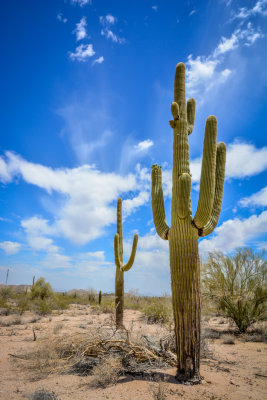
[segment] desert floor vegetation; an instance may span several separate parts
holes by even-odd
[[[259,400],[266,396],[266,380],[265,361],[266,357],[265,328],[264,323],[257,324],[243,334],[224,317],[214,315],[202,319],[201,360],[201,372],[205,379],[202,385],[195,386],[177,385],[175,378],[175,341],[171,321],[150,324],[144,313],[136,309],[125,309],[125,329],[116,330],[115,313],[103,313],[97,305],[72,304],[60,313],[56,309],[49,315],[40,316],[32,311],[25,311],[20,317],[20,324],[15,323],[14,314],[1,316],[1,326],[0,343],[1,353],[0,376],[4,383],[2,389],[7,399],[23,399],[28,398],[39,399],[42,393],[52,394],[48,398],[61,400],[74,399],[113,399],[118,398],[129,399],[170,399],[181,398],[193,400],[200,399],[236,399],[245,398]],[[146,299],[133,299],[133,294],[129,294],[134,301],[147,304]],[[232,346],[223,343],[225,339],[235,341]],[[167,296],[159,302],[170,301]],[[33,329],[37,337],[34,341]],[[157,302],[155,297],[151,303]]]

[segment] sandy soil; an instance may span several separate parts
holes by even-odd
[[[121,377],[117,384],[103,389],[97,389],[92,386],[92,376],[83,377],[70,374],[53,374],[43,377],[35,371],[29,371],[16,356],[20,354],[36,350],[39,344],[48,337],[58,337],[59,340],[76,332],[84,332],[91,327],[110,322],[110,314],[94,315],[90,307],[73,305],[70,309],[60,315],[56,314],[44,317],[34,322],[34,314],[26,313],[21,317],[21,324],[13,324],[0,327],[0,400],[26,399],[38,389],[43,388],[56,394],[59,400],[86,400],[90,399],[97,400],[101,399],[150,400],[178,399],[189,400],[243,400],[247,399],[258,400],[267,399],[267,370],[266,361],[267,343],[246,342],[235,337],[233,345],[223,344],[223,338],[217,339],[208,339],[208,344],[214,359],[202,359],[201,366],[201,373],[204,377],[205,383],[195,386],[180,385],[174,382],[175,369],[161,370],[163,383],[154,382],[143,378]],[[147,336],[151,335],[159,337],[165,335],[167,330],[159,325],[147,325],[141,313],[137,311],[125,310],[125,327],[135,332],[144,331]],[[227,328],[227,324],[220,324],[218,319],[214,318],[207,323],[214,329],[223,330]],[[11,315],[0,318],[1,325],[11,323],[17,316]],[[33,341],[33,328],[37,337],[37,341]],[[160,390],[162,391],[162,396],[156,394]]]

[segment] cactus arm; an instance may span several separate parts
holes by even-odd
[[[187,102],[187,114],[188,130],[188,134],[191,134],[193,130],[195,121],[195,114],[196,106],[196,102],[194,98],[190,98]]]
[[[115,262],[116,266],[120,269],[122,265],[122,263],[120,257],[120,238],[118,233],[116,233],[114,237],[114,248]]]
[[[191,204],[190,200],[191,186],[191,176],[187,173],[183,173],[183,174],[179,176],[178,183],[178,196],[179,196],[177,209],[179,218],[183,219],[187,217],[191,212]]]
[[[206,123],[202,164],[200,186],[199,198],[197,210],[194,219],[193,224],[199,229],[201,229],[209,222],[211,215],[214,201],[215,187],[216,157],[216,149],[217,127],[217,119],[213,116],[208,116]]]
[[[186,119],[186,103],[185,82],[185,65],[182,63],[178,63],[176,66],[175,78],[174,87],[174,101],[179,105],[180,115],[181,118]]]
[[[159,236],[164,240],[168,240],[169,227],[166,220],[164,202],[162,186],[162,174],[161,167],[153,164],[152,168],[151,179],[152,183],[151,188],[152,208],[153,214],[153,218],[156,230]]]
[[[218,222],[220,214],[222,204],[223,192],[225,173],[226,153],[226,147],[225,143],[221,142],[217,144],[216,163],[216,176],[215,193],[213,207],[210,220],[204,227],[201,236],[203,237],[208,235],[213,232]]]
[[[138,240],[138,234],[135,234],[134,237],[133,241],[131,254],[129,259],[127,263],[119,269],[124,272],[129,271],[132,266],[134,262],[137,248]]]

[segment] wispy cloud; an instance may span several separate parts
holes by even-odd
[[[158,10],[158,6],[157,5],[153,5],[152,8],[152,10],[157,11]]]
[[[232,20],[237,19],[243,20],[253,16],[259,15],[263,16],[267,16],[267,0],[258,0],[252,8],[243,7],[239,8],[238,12],[233,15]]]
[[[227,53],[243,46],[250,47],[259,39],[265,37],[259,29],[255,29],[250,21],[244,29],[237,28],[229,38],[222,37],[218,45],[210,55],[206,56],[198,56],[194,58],[192,55],[189,55],[187,62],[187,84],[189,95],[204,98],[204,95],[211,90],[210,89],[223,83],[228,79],[232,71],[228,68],[222,67]]]
[[[125,39],[120,37],[114,33],[111,29],[111,26],[115,24],[117,22],[117,18],[111,15],[112,14],[108,14],[105,16],[100,16],[99,19],[100,23],[103,27],[103,29],[101,31],[101,35],[113,41],[113,42],[121,44],[125,42]]]
[[[190,16],[194,15],[197,11],[194,9],[189,13],[189,17]]]
[[[66,17],[63,17],[62,13],[58,13],[57,15],[57,19],[61,22],[66,23],[68,21]]]
[[[98,57],[100,58],[95,59],[92,63],[92,65],[98,64],[102,64],[104,61],[104,57],[102,56]]]
[[[92,0],[71,0],[71,4],[81,6],[79,7],[83,7],[87,5],[92,5]]]
[[[5,242],[0,242],[0,248],[5,251],[5,252],[7,255],[11,255],[15,254],[20,250],[21,246],[21,244],[17,242],[7,241],[3,241]]]
[[[77,47],[76,46],[75,52],[71,52],[70,51],[69,56],[71,60],[76,60],[82,62],[89,60],[87,59],[95,55],[95,52],[92,44],[82,44]]]
[[[78,41],[83,39],[86,38],[87,34],[86,28],[87,26],[86,17],[82,17],[79,23],[76,24],[76,27],[74,31],[72,32],[76,34],[76,40]]]

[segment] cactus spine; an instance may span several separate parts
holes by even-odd
[[[138,239],[138,234],[135,234],[134,236],[131,254],[128,262],[123,266],[123,241],[122,218],[122,200],[120,197],[117,202],[117,232],[114,237],[114,251],[116,268],[115,287],[115,296],[116,318],[116,328],[119,329],[123,327],[123,317],[124,295],[124,272],[128,271],[132,266],[134,262],[137,247]]]
[[[192,214],[190,194],[191,190],[191,178],[189,166],[189,150],[188,135],[192,133],[194,125],[196,104],[193,98],[189,99],[186,105],[185,84],[185,66],[182,62],[176,65],[174,89],[174,101],[171,105],[173,120],[169,122],[173,130],[173,155],[172,188],[171,227],[169,227],[166,220],[162,187],[162,175],[161,168],[156,165],[152,165],[152,187],[151,191],[153,216],[156,231],[161,238],[169,241],[172,296],[176,340],[177,360],[177,379],[181,382],[191,381],[198,384],[202,379],[199,372],[200,354],[200,329],[201,307],[200,270],[198,247],[198,238],[206,236],[213,231],[217,224],[221,210],[225,171],[226,145],[222,142],[216,144],[217,132],[217,121],[215,116],[209,116],[206,121],[199,198],[197,210],[194,219]]]

